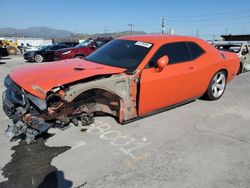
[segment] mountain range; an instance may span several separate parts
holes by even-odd
[[[110,33],[89,34],[84,34],[80,33],[74,34],[70,31],[64,30],[55,29],[46,27],[30,27],[25,29],[7,28],[0,28],[0,37],[23,37],[42,38],[46,38],[44,39],[51,38],[59,39],[66,38],[83,38],[108,36],[109,37],[116,37],[124,35],[129,35],[130,33],[130,31],[126,31]],[[141,31],[133,31],[133,34],[145,34],[145,32]]]

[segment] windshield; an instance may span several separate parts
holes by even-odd
[[[220,50],[233,52],[238,53],[240,51],[241,47],[240,43],[239,45],[234,44],[236,45],[218,45],[217,48],[218,49]]]
[[[74,47],[86,47],[94,40],[86,40],[77,45]]]
[[[42,50],[46,50],[50,49],[53,45],[49,45],[45,46],[41,46],[40,48],[37,49]]]
[[[112,40],[112,41],[108,43],[90,55],[86,57],[86,60],[105,65],[123,68],[128,70],[132,72],[137,68],[140,63],[145,57],[152,47],[152,44],[138,41],[122,40]]]

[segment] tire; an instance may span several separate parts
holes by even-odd
[[[240,61],[240,66],[238,71],[237,74],[238,75],[242,73],[242,70],[243,66],[241,62]]]
[[[10,56],[11,55],[16,55],[17,53],[17,49],[13,46],[8,45],[7,47],[6,45],[7,50]]]
[[[214,101],[212,100],[217,100],[222,97],[226,88],[227,81],[227,76],[225,71],[221,70],[220,70],[213,76],[207,89],[207,90],[202,98],[206,99],[207,100]]]
[[[36,54],[34,58],[35,62],[38,63],[42,63],[44,59],[42,55],[38,54]]]
[[[74,56],[74,59],[84,59],[86,57],[83,55],[78,55]]]

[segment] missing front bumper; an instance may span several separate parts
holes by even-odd
[[[30,111],[30,104],[25,94],[22,90],[15,89],[11,88],[13,89],[7,89],[7,90],[3,92],[2,98],[3,104],[3,109],[6,114],[13,122],[13,124],[8,126],[7,130],[6,130],[5,134],[13,140],[24,137],[27,143],[29,144],[35,142],[36,136],[43,133],[47,131],[51,126],[49,123],[47,123],[41,118],[31,114]]]

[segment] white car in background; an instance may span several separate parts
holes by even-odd
[[[219,42],[214,44],[215,47],[220,50],[235,52],[240,57],[241,63],[238,73],[239,74],[245,72],[250,71],[250,44],[246,42],[241,42],[233,41],[227,42],[223,41],[225,42]]]

